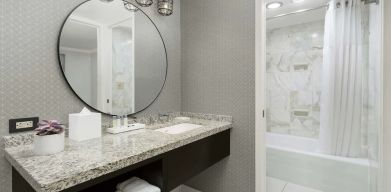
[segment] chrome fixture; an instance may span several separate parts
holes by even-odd
[[[158,11],[161,15],[166,16],[168,16],[172,14],[173,12],[173,0],[158,0]]]
[[[365,0],[363,1],[367,4],[374,3],[379,4],[380,3],[379,0]]]
[[[161,122],[168,122],[170,118],[170,115],[167,113],[159,113],[158,116],[158,120]]]
[[[265,6],[269,9],[275,9],[279,8],[283,6],[283,3],[281,2],[271,2],[269,3]]]
[[[124,2],[123,0],[124,6],[128,11],[135,12],[139,10],[140,9],[136,7],[136,6],[129,2],[124,0]]]
[[[161,15],[166,16],[168,16],[172,14],[173,12],[173,0],[158,0],[157,7],[158,5],[158,11]],[[139,10],[139,8],[128,0],[122,0],[124,4],[124,6],[128,11],[135,12]],[[153,4],[153,0],[135,0],[138,5],[142,7],[148,7],[152,5]],[[109,3],[115,0],[100,0],[100,1]]]
[[[153,4],[153,0],[136,0],[137,4],[143,7],[148,7],[152,5]]]
[[[326,5],[322,5],[317,7],[312,8],[304,9],[299,10],[287,13],[285,13],[270,17],[267,18],[267,20],[270,20],[286,16],[290,15],[294,15],[294,14],[306,12],[320,9],[326,9],[328,8],[328,4],[324,4]],[[379,1],[381,0],[360,0],[366,4],[371,4],[373,3],[377,4],[381,3]]]

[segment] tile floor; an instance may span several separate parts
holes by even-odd
[[[287,182],[282,180],[270,177],[268,177],[267,180],[267,192],[323,192],[318,190],[317,190],[302,186],[292,183]]]
[[[185,185],[182,185],[177,188],[171,191],[172,192],[202,192],[197,190],[196,190]]]

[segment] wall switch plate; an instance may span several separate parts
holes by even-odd
[[[39,119],[38,117],[31,117],[29,118],[11,119],[9,121],[9,133],[12,133],[21,132],[35,130],[33,129],[37,128]]]

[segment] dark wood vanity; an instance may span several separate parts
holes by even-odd
[[[162,189],[162,192],[169,192],[214,164],[230,155],[230,129],[224,131],[191,143],[151,158],[110,173],[63,190],[63,192],[92,192],[103,191],[108,192],[112,191],[114,192],[117,184],[134,176],[141,178]],[[12,186],[14,192],[33,192],[35,191],[25,179],[13,167],[12,174]]]

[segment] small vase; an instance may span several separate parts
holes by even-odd
[[[48,135],[43,136],[35,135],[34,138],[34,153],[37,155],[49,155],[53,154],[58,153],[64,150],[65,136],[64,132],[60,134]]]

